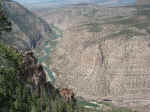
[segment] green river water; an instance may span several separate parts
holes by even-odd
[[[43,49],[46,55],[42,57],[39,58],[39,63],[46,63],[46,62],[48,59],[51,53],[51,48],[48,42],[45,42],[45,43],[42,49]],[[52,73],[49,65],[46,66],[44,66],[44,70],[48,73],[49,78],[51,79],[51,83],[54,84],[55,82],[55,78],[53,74],[53,71]],[[83,107],[86,106],[92,107],[95,108],[100,106],[97,104],[91,103],[84,101],[79,101],[78,104]],[[53,28],[56,34],[56,38],[61,38],[63,35],[63,31],[62,31],[58,28],[54,26],[53,27]]]
[[[45,43],[42,49],[43,49],[46,55],[39,58],[39,63],[46,63],[46,61],[47,61],[49,57],[51,52],[51,48],[48,42],[45,42]],[[49,78],[51,79],[51,83],[55,83],[55,78],[53,74],[53,72],[51,72],[50,67],[51,66],[46,65],[48,66],[44,66],[44,70],[48,73]],[[58,28],[56,26],[52,26],[52,27],[56,34],[56,38],[61,38],[63,35],[63,31],[62,31]]]

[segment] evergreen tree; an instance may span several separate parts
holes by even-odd
[[[10,48],[0,41],[0,112],[73,112],[73,108],[72,104],[67,102],[62,98],[60,96],[54,87],[51,86],[48,88],[43,85],[42,87],[34,88],[33,84],[30,80],[26,80],[25,75],[29,75],[24,73],[24,66],[22,62],[23,58],[23,56],[22,56],[14,50]],[[8,20],[2,7],[2,1],[0,0],[0,40],[1,38],[1,33],[7,31],[11,31],[11,24]],[[51,85],[50,82],[49,85]]]
[[[0,33],[3,31],[11,31],[11,22],[9,22],[7,17],[4,12],[2,6],[2,0],[0,0]]]

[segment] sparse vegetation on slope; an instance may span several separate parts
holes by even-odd
[[[28,74],[24,73],[24,69],[25,69],[22,62],[23,62],[23,57],[18,53],[17,52],[1,43],[0,44],[0,63],[1,61],[0,68],[0,111],[3,112],[29,112],[73,112],[76,110],[75,107],[75,103],[73,102],[67,102],[61,97],[56,89],[49,83],[49,84],[45,82],[45,86],[43,85],[38,85],[37,88],[31,80],[32,79],[28,80],[27,81],[25,77],[29,77]]]
[[[37,77],[38,76],[38,72],[34,72],[34,69],[32,69],[31,65],[34,64],[34,66],[38,66],[36,61],[37,60],[32,57],[24,56],[19,52],[15,48],[6,46],[6,45],[1,42],[0,43],[0,112],[74,112],[76,111],[75,106],[76,106],[74,101],[67,102],[66,100],[59,95],[58,90],[54,88],[51,84],[51,83],[47,82],[42,77],[45,77],[43,73],[41,77]],[[33,75],[40,79],[38,80],[43,81],[43,82],[36,85],[33,80]],[[4,32],[7,29],[5,29],[6,23],[4,26],[0,26],[1,30],[2,28]],[[3,22],[7,21],[6,17]],[[0,17],[0,22],[2,22],[1,19]],[[1,8],[0,11],[1,13]]]
[[[14,45],[18,47],[20,49],[25,50],[30,49],[34,49],[38,50],[36,48],[41,46],[41,44],[43,41],[47,41],[50,43],[52,43],[52,40],[56,39],[55,33],[54,33],[50,27],[44,20],[40,18],[18,3],[11,0],[7,1],[6,0],[2,0],[3,4],[3,9],[5,12],[9,20],[11,21],[12,25],[12,31],[9,33],[3,33],[3,35],[1,37],[1,41],[2,41],[9,45]],[[12,37],[13,35],[13,39]]]

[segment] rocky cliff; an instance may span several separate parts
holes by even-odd
[[[56,74],[56,85],[59,87],[65,87],[72,88],[77,96],[81,96],[87,99],[100,99],[103,97],[107,97],[113,100],[115,104],[122,106],[133,107],[138,109],[139,107],[144,112],[149,112],[149,107],[150,103],[149,98],[150,90],[149,86],[150,82],[150,78],[149,76],[150,72],[149,68],[150,64],[150,49],[149,45],[150,41],[150,24],[149,20],[150,16],[150,8],[145,6],[117,7],[110,8],[102,7],[95,5],[75,5],[54,10],[53,12],[49,12],[48,16],[42,17],[46,20],[51,24],[52,23],[56,25],[64,31],[63,37],[60,40],[55,51],[53,51],[51,56],[52,60],[51,66]]]
[[[8,0],[9,1],[3,1],[3,8],[12,24],[12,31],[9,33],[4,33],[0,40],[2,40],[6,43],[10,45],[14,45],[18,47],[20,49],[33,49],[41,45],[42,41],[44,44],[44,41],[53,41],[51,40],[55,39],[55,35],[49,26],[45,21],[38,17],[34,14],[29,11],[21,5],[16,2]]]
[[[16,39],[15,35],[18,35],[22,34],[23,32],[18,32],[21,34],[17,34],[17,32],[9,32],[8,34],[12,33],[12,37],[9,40],[6,34],[6,31],[5,33],[3,31],[3,36],[2,38],[0,34],[1,41],[0,44],[0,105],[0,111],[3,112],[13,111],[14,112],[18,111],[19,112],[25,112],[23,111],[30,112],[74,112],[97,111],[97,108],[95,107],[91,109],[84,110],[83,106],[76,107],[76,102],[72,101],[74,94],[72,90],[73,89],[69,89],[65,88],[60,91],[59,91],[55,88],[53,86],[50,82],[47,82],[46,77],[46,73],[42,64],[39,64],[39,60],[35,57],[33,52],[31,51],[20,52],[20,49],[28,49],[27,46],[23,45],[18,40],[14,41],[11,39]],[[24,18],[24,12],[22,17],[20,14],[18,10],[23,9],[23,11],[28,11],[18,4],[11,2],[7,0],[7,4],[3,4],[9,7],[15,7],[18,9],[12,11],[13,15],[10,16],[15,16],[16,13],[13,13],[13,11],[16,11],[18,15],[19,13],[19,17],[16,21],[10,20],[14,23],[11,25],[17,24],[18,21],[21,21],[23,23],[21,29],[24,31],[24,28],[26,28],[25,22],[21,20],[19,20]],[[102,109],[98,108],[98,110],[113,111],[123,111],[127,112],[127,111],[123,109],[123,110],[119,108],[113,107],[105,106],[105,104],[100,104],[90,103],[90,105],[105,107]],[[46,44],[44,41],[44,48],[46,55],[47,56],[42,57],[40,61],[47,60],[47,57],[49,57],[50,49],[51,44],[50,44],[46,40]],[[39,41],[45,39],[40,39],[38,36],[38,39],[33,41],[33,43],[32,44],[32,39],[28,42],[30,43],[29,49],[33,49],[33,48],[37,47]],[[32,30],[27,30],[27,36],[28,38],[32,38],[30,33],[35,30],[30,29]],[[10,44],[9,47],[3,44],[2,42]],[[19,43],[15,43],[17,47],[11,45],[11,44],[15,45],[13,44],[17,41],[17,42]],[[28,28],[33,25],[28,23]],[[36,34],[40,34],[40,32],[35,32]],[[8,41],[13,43],[10,43],[4,39],[8,39]],[[5,30],[5,28],[1,26],[2,29]],[[0,16],[0,23],[2,22]],[[15,27],[11,28],[16,30]],[[38,47],[42,49],[40,45]],[[128,112],[131,112],[130,109]],[[0,6],[0,10],[1,12],[1,8]],[[20,30],[16,29],[19,31],[22,31]],[[63,34],[62,31],[61,34]]]

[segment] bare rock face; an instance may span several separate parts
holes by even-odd
[[[40,86],[46,84],[47,80],[46,82],[46,75],[42,65],[40,63],[39,65],[36,57],[35,57],[33,52],[31,51],[26,51],[24,54],[23,63],[25,76],[26,78],[26,80],[31,80],[32,83],[36,86]]]
[[[96,100],[103,97],[109,97],[113,100],[116,105],[120,105],[136,107],[137,102],[144,103],[142,104],[146,105],[150,103],[145,99],[149,99],[150,89],[150,48],[149,46],[150,42],[149,37],[140,37],[140,36],[132,39],[128,39],[121,37],[111,39],[107,39],[99,44],[93,44],[85,48],[83,43],[81,44],[77,39],[73,39],[73,41],[60,46],[55,57],[53,67],[60,72],[56,72],[56,85],[59,87],[63,87],[72,88],[77,96],[81,96],[87,99],[94,99]],[[69,51],[70,47],[72,49]],[[130,103],[134,101],[134,103]]]
[[[136,107],[143,108],[150,104],[149,98],[150,90],[150,35],[150,29],[148,19],[149,18],[148,11],[144,14],[145,8],[131,7],[128,8],[124,7],[122,9],[116,8],[109,8],[109,10],[103,10],[106,9],[96,7],[98,10],[94,16],[87,16],[92,13],[87,11],[89,11],[89,7],[84,7],[85,8],[83,11],[83,7],[76,8],[65,8],[64,13],[67,9],[66,16],[67,17],[71,11],[72,17],[70,20],[68,19],[67,23],[62,20],[61,24],[52,19],[49,23],[53,22],[57,24],[61,29],[65,23],[69,26],[64,28],[64,32],[63,36],[59,41],[55,50],[51,54],[51,58],[52,62],[51,67],[53,71],[56,75],[56,86],[63,88],[70,88],[74,91],[76,96],[81,96],[87,99],[94,99],[96,100],[104,97],[112,99],[113,103],[117,105],[138,108]],[[99,12],[105,13],[105,16],[98,16]],[[76,10],[78,13],[81,11],[80,15],[76,15]],[[58,10],[59,14],[63,10]],[[87,13],[85,17],[84,11]],[[147,10],[150,10],[148,7]],[[118,12],[115,11],[118,9]],[[92,5],[90,8],[92,9]],[[57,14],[57,10],[55,13]],[[144,112],[148,112],[147,110]],[[75,17],[75,19],[72,18]]]
[[[55,64],[58,70],[61,74],[55,79],[59,80],[63,80],[63,85],[67,85],[75,89],[77,94],[83,96],[88,94],[89,98],[95,98],[107,96],[120,96],[134,94],[143,94],[149,93],[149,76],[150,72],[149,68],[150,64],[149,59],[150,61],[150,49],[149,45],[150,41],[148,37],[136,37],[132,39],[128,39],[121,37],[117,37],[119,38],[107,39],[98,44],[93,44],[85,48],[84,47],[84,42],[78,41],[78,38],[71,39],[72,42],[66,43],[65,45],[59,46],[57,56],[58,58]],[[65,36],[63,40],[65,41]],[[61,83],[58,85],[61,86]]]
[[[136,6],[130,7],[126,7],[108,8],[94,5],[84,6],[73,6],[57,9],[48,14],[45,18],[49,24],[54,24],[58,27],[64,31],[62,39],[60,38],[56,48],[51,54],[51,67],[53,71],[56,75],[56,86],[64,88],[70,88],[74,91],[76,96],[81,96],[87,99],[93,99],[97,100],[103,98],[107,98],[111,99],[114,104],[121,106],[133,107],[138,109],[142,109],[143,112],[149,112],[148,109],[144,111],[144,107],[149,107],[150,103],[149,99],[150,89],[150,26],[149,17],[150,7],[140,7]]]

